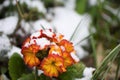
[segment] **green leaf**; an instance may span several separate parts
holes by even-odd
[[[85,67],[85,65],[80,62],[78,63],[77,63],[67,68],[67,71],[61,74],[58,78],[61,80],[74,80],[76,78],[81,78],[83,73],[83,71]]]
[[[50,77],[46,76],[43,74],[41,74],[38,79],[39,80],[51,80]]]
[[[76,11],[81,14],[82,14],[86,11],[87,5],[87,0],[76,0]]]
[[[26,72],[26,68],[23,60],[19,54],[15,53],[14,53],[11,57],[8,64],[9,73],[12,80],[16,80],[20,77],[21,77],[22,74]]]
[[[30,73],[32,74],[29,74],[25,75],[18,79],[19,80],[35,80],[35,78],[34,74]]]

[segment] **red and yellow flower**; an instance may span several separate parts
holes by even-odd
[[[23,55],[24,60],[27,65],[31,67],[37,67],[42,70],[44,74],[50,77],[58,77],[60,73],[61,73],[65,72],[67,67],[70,66],[75,63],[75,61],[71,55],[71,54],[75,54],[72,52],[75,52],[72,42],[67,41],[69,40],[64,39],[62,34],[56,34],[50,29],[46,30],[41,30],[33,34],[28,38],[25,41],[22,47],[22,51],[21,51]]]
[[[23,53],[24,60],[27,65],[31,67],[38,66],[40,64],[40,60],[36,57],[36,54],[39,50],[39,46],[38,46],[34,44],[33,44],[28,47],[23,47],[22,50],[22,55]]]

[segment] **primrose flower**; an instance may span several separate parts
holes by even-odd
[[[26,64],[30,67],[37,67],[37,68],[42,70],[45,75],[51,77],[58,77],[61,73],[65,72],[67,67],[70,66],[79,60],[76,61],[75,58],[76,58],[75,53],[74,47],[72,43],[72,42],[69,41],[63,38],[65,37],[61,34],[55,33],[50,29],[42,30],[42,29],[34,33],[29,37],[27,38],[23,44],[22,49],[23,58]]]
[[[61,57],[57,55],[49,55],[48,57],[44,58],[41,64],[41,68],[44,72],[45,75],[52,77],[58,77],[60,71],[60,73],[67,71],[66,70],[64,66],[64,62],[62,58],[63,57]]]
[[[33,44],[28,47],[23,47],[22,50],[22,55],[23,53],[25,63],[31,67],[36,66],[40,64],[40,60],[36,57],[36,52],[38,52],[39,48],[39,46]]]

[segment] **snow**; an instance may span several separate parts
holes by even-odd
[[[76,0],[64,0],[65,6],[68,10],[69,9],[74,10],[75,8],[75,4]]]
[[[45,38],[39,38],[41,39],[36,39],[37,46],[38,44],[42,50],[43,48],[44,50],[45,46],[50,45],[50,41]]]
[[[23,55],[21,53],[21,49],[15,46],[12,46],[11,50],[7,53],[8,58],[10,58],[14,53],[18,53],[22,58]]]
[[[47,36],[52,38],[54,34],[54,33],[47,29],[48,30],[43,31],[43,34],[47,35]]]
[[[75,13],[73,10],[69,10],[66,8],[62,7],[58,7],[54,9],[55,16],[54,17],[52,22],[50,23],[53,24],[55,26],[58,32],[64,34],[66,39],[69,39],[71,34],[71,32],[75,31],[74,30],[81,18],[79,15],[80,14]]]
[[[0,53],[2,50],[6,50],[6,51],[10,50],[11,43],[10,42],[9,38],[5,35],[4,34],[0,36]]]
[[[33,33],[32,33],[30,37],[32,40],[33,37],[37,37],[37,38],[41,35],[40,31],[38,31]]]
[[[42,27],[41,27],[42,25],[45,29],[49,29],[53,27],[52,26],[49,22],[44,19],[39,19],[41,20],[38,20],[34,22],[33,23],[33,27],[35,31],[42,29]]]
[[[83,50],[81,46],[75,46],[76,54],[79,58],[79,59],[83,59],[84,57],[88,55],[88,53]]]
[[[32,27],[33,27],[31,22],[27,22],[24,20],[21,21],[21,26],[25,31],[27,33],[31,33],[29,32],[34,31]]]
[[[88,0],[90,5],[93,6],[97,4],[97,0]]]
[[[94,70],[95,72],[95,68],[90,67],[86,67],[83,72],[83,75],[84,77],[80,79],[74,79],[77,80],[91,80],[93,72]]]
[[[9,80],[5,74],[1,74],[0,76],[0,80]]]
[[[15,16],[11,16],[0,20],[0,32],[2,32],[6,34],[12,34],[14,31],[16,27],[18,20],[19,19]]]
[[[73,52],[70,53],[70,54],[73,59],[77,62],[79,62],[80,61],[77,55]]]
[[[46,10],[42,1],[38,0],[18,0],[21,2],[19,3],[24,3],[25,2],[28,6],[29,8],[33,8],[33,7],[38,9],[38,11],[45,13],[46,13]]]
[[[6,0],[5,0],[2,5],[5,7],[9,6],[10,5],[10,1]]]
[[[95,68],[90,67],[86,67],[83,73],[83,76],[91,77],[93,73],[94,70],[95,72]]]

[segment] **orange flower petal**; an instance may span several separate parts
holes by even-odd
[[[44,72],[44,74],[50,77],[58,77],[60,71],[61,73],[66,71],[66,70],[63,63],[63,59],[59,56],[57,55],[52,54],[48,55],[48,56],[46,59],[45,57],[41,64],[41,68]]]
[[[64,47],[67,53],[68,52],[69,53],[73,51],[74,49],[72,43],[64,39],[60,41],[62,42],[59,43],[59,45]]]
[[[62,55],[62,52],[60,47],[56,45],[54,45],[50,47],[49,54],[53,54]]]
[[[66,52],[63,53],[64,65],[65,67],[69,66],[75,63],[74,62],[74,61],[70,54]]]
[[[23,57],[26,64],[31,67],[36,66],[40,64],[40,60],[36,57],[36,54],[39,50],[39,46],[38,46],[34,44],[32,45],[31,45],[28,47],[23,47],[22,49],[22,53],[24,57]]]
[[[24,55],[24,60],[26,64],[30,67],[38,66],[40,64],[40,60],[34,55],[26,55],[25,57]]]

